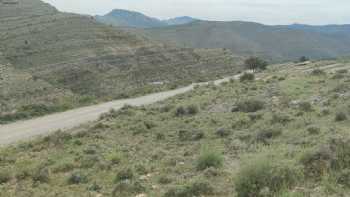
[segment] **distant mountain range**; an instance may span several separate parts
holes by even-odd
[[[152,17],[147,16],[141,13],[132,11],[119,9],[116,9],[103,16],[96,16],[96,20],[103,23],[110,25],[117,26],[129,27],[138,28],[147,28],[162,27],[174,25],[178,25],[187,24],[192,22],[197,21],[197,19],[190,17],[186,16],[178,17],[166,20],[162,20]]]
[[[273,26],[250,22],[235,21],[229,22],[207,21],[185,16],[167,20],[161,20],[147,16],[141,13],[125,10],[116,9],[104,16],[96,16],[97,21],[107,24],[122,27],[132,32],[146,37],[153,40],[175,44],[182,47],[201,48],[223,48],[230,49],[234,53],[239,55],[248,56],[254,55],[263,57],[273,61],[278,61],[295,60],[302,56],[306,56],[316,59],[327,59],[350,55],[350,25],[336,25],[314,26],[301,24],[285,25],[277,25]]]
[[[176,44],[182,46],[197,48],[228,48],[236,54],[246,56],[254,55],[263,57],[275,61],[280,61],[293,60],[297,59],[301,56],[306,56],[316,59],[327,59],[350,55],[350,25],[336,25],[320,26],[300,25],[296,24],[292,25],[286,25],[270,26],[257,23],[236,21],[230,22],[204,21],[191,22],[193,23],[176,26],[171,26],[152,28],[141,30],[133,30],[137,33],[140,33],[149,38],[154,40]]]

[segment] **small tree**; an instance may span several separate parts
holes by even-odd
[[[307,56],[303,56],[299,58],[299,62],[301,63],[309,61],[309,58],[305,57]]]
[[[265,70],[268,65],[269,64],[265,61],[257,57],[251,57],[247,59],[246,59],[244,64],[246,68],[254,71],[259,69],[261,70]]]

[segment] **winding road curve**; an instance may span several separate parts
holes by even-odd
[[[29,120],[22,121],[0,126],[0,146],[9,145],[20,141],[32,139],[39,136],[44,136],[49,134],[58,130],[68,130],[86,123],[97,120],[101,114],[105,113],[112,109],[118,110],[125,105],[139,106],[152,104],[166,99],[171,97],[191,91],[197,85],[204,85],[210,82],[200,83],[194,84],[181,88],[173,90],[161,92],[135,98],[119,100],[109,102],[75,109],[68,111],[49,115]],[[235,76],[213,81],[217,85],[228,81],[231,79],[235,79],[239,78],[239,74]]]

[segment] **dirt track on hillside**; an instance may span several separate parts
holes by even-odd
[[[0,145],[9,145],[21,141],[31,139],[35,137],[47,135],[58,130],[68,130],[86,123],[97,120],[101,114],[105,113],[112,109],[118,110],[125,105],[139,106],[152,104],[166,99],[192,90],[197,85],[209,84],[208,83],[202,83],[189,85],[189,86],[177,89],[148,95],[136,98],[126,99],[113,101],[96,105],[75,109],[68,111],[45,116],[29,120],[22,121],[0,126]],[[233,77],[229,77],[214,81],[215,85],[228,81],[233,78],[235,79],[239,78],[239,75]]]

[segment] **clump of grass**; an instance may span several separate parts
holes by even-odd
[[[213,167],[214,168],[219,168],[223,166],[223,163],[224,159],[222,154],[217,151],[213,150],[205,149],[200,155],[198,158],[196,166],[197,170],[205,170],[205,169]]]
[[[273,160],[270,158],[257,157],[242,167],[238,173],[237,178],[235,182],[235,187],[238,197],[242,197],[255,196],[253,197],[276,196],[283,189],[291,188],[296,185],[297,182],[300,181],[301,174],[299,173],[299,169],[292,163],[287,162],[283,162],[280,160]]]

